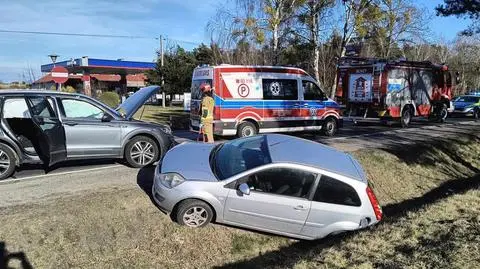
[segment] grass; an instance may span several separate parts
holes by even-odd
[[[134,116],[135,119],[157,123],[166,124],[170,125],[174,129],[189,129],[189,112],[184,111],[182,107],[175,106],[162,108],[162,106],[158,105],[145,105],[141,108],[140,108]]]
[[[312,242],[300,241],[242,230],[219,225],[210,225],[202,229],[190,229],[173,223],[154,206],[147,195],[139,188],[134,188],[97,193],[85,193],[75,197],[30,205],[0,209],[1,224],[0,237],[9,252],[24,252],[34,268],[283,268],[480,268],[480,226],[480,158],[480,142],[478,138],[458,139],[449,143],[400,149],[364,150],[354,153],[366,170],[384,210],[385,218],[379,225],[365,231],[343,234]]]

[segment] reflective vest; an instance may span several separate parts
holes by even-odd
[[[204,123],[212,123],[213,121],[214,100],[213,98],[209,96],[205,96],[202,100],[201,105],[201,122]]]

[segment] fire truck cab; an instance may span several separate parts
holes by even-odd
[[[402,60],[395,61],[371,58],[342,58],[338,67],[336,98],[337,102],[344,105],[346,109],[344,114],[345,120],[351,120],[355,122],[373,120],[399,120],[403,127],[407,127],[415,116],[424,117],[442,122],[446,119],[451,104],[453,83],[452,75],[447,66],[434,64],[430,62],[418,62]]]

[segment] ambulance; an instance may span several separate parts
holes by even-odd
[[[208,83],[213,87],[215,104],[214,113],[214,134],[221,136],[232,136],[243,137],[252,136],[260,133],[310,131],[319,131],[328,136],[333,136],[343,124],[340,107],[336,102],[328,98],[326,94],[322,91],[317,82],[302,69],[290,67],[220,65],[218,66],[200,66],[194,69],[193,73],[191,90],[190,125],[192,131],[198,132],[200,121],[199,112],[201,104],[202,94],[200,87],[203,83]]]

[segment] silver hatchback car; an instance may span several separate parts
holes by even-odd
[[[318,143],[285,135],[271,134],[238,139],[217,145],[197,143],[183,143],[171,149],[165,156],[162,164],[156,168],[152,192],[154,200],[162,211],[170,214],[180,224],[195,227],[205,226],[211,221],[278,234],[294,238],[314,240],[332,234],[364,228],[378,223],[382,217],[382,210],[373,192],[369,186],[364,172],[359,163],[349,155]]]

